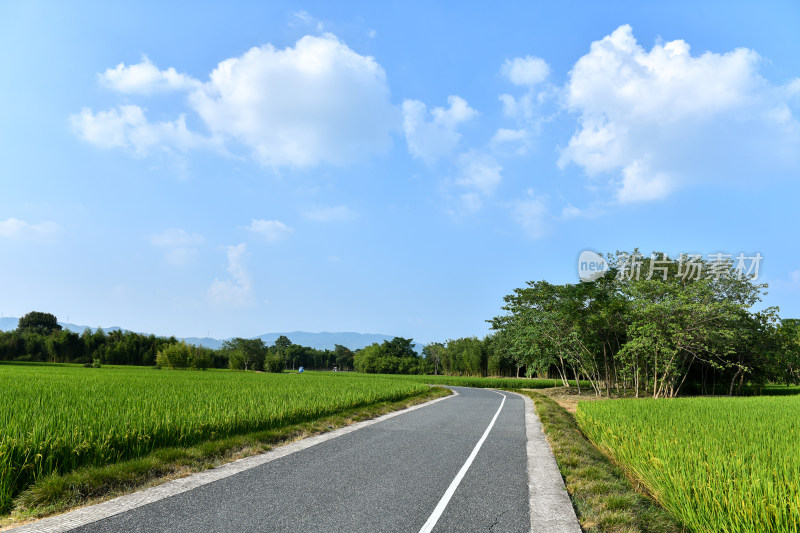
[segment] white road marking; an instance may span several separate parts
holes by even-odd
[[[502,396],[503,399],[498,409],[487,428],[462,467],[451,483],[431,515],[421,529],[419,533],[430,533],[434,528],[466,473],[470,467],[494,425],[504,405],[507,396],[496,391],[492,391]]]

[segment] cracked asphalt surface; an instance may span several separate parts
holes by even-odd
[[[459,396],[375,424],[209,484],[72,530],[83,533],[182,532],[418,532],[483,434],[503,399],[498,393],[486,390],[458,388]],[[523,399],[515,394],[504,393],[508,398],[495,424],[433,532],[526,532],[530,530],[529,498],[526,467],[526,441]]]

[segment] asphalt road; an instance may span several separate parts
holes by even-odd
[[[71,530],[84,533],[171,532],[420,532],[439,504],[440,514],[432,532],[528,532],[531,528],[526,446],[527,442],[523,399],[519,395],[476,389],[456,388],[460,395],[396,416],[205,485]],[[439,503],[461,471],[463,475],[449,501]],[[465,464],[485,434],[485,439],[464,474]]]

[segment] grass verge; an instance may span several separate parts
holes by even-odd
[[[23,523],[50,515],[65,512],[74,508],[97,503],[243,458],[265,452],[275,447],[425,402],[451,394],[451,390],[440,387],[432,387],[422,393],[402,400],[381,402],[368,406],[348,410],[316,420],[273,429],[207,441],[191,447],[169,447],[159,449],[144,457],[98,467],[84,467],[62,475],[52,475],[41,479],[14,499],[14,508],[8,516],[0,518],[0,530],[18,526]]]
[[[637,491],[621,469],[615,465],[582,434],[573,416],[552,399],[533,391],[519,391],[533,400],[571,498],[583,531],[593,533],[678,533],[686,530],[669,513],[648,497]]]

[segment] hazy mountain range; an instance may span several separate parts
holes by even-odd
[[[354,350],[376,343],[381,343],[386,340],[391,340],[394,336],[379,334],[368,334],[353,332],[321,332],[317,333],[298,331],[286,332],[266,333],[252,338],[260,338],[268,345],[272,345],[279,336],[284,335],[293,343],[318,349],[334,349],[336,343]],[[220,347],[225,339],[188,337],[182,338],[188,343],[216,349]],[[17,317],[1,317],[0,322],[0,331],[8,331],[16,329],[18,321]],[[62,322],[58,322],[62,327],[80,334],[88,327],[93,333],[97,328]],[[115,326],[102,329],[106,332],[117,330],[128,331],[123,328]],[[422,343],[417,343],[416,350],[421,351]]]

